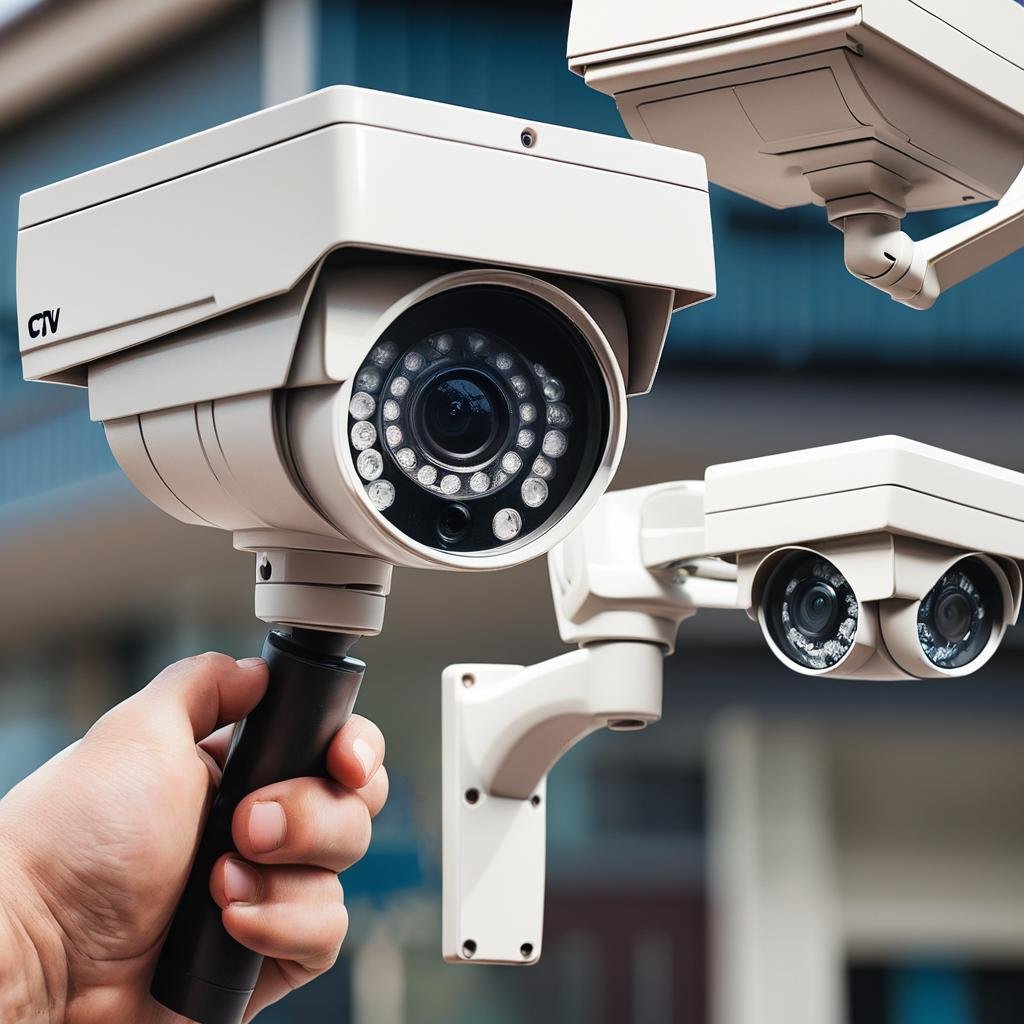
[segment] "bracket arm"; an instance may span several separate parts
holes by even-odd
[[[978,273],[1024,247],[1024,173],[1024,168],[995,207],[971,219],[917,242],[900,229],[898,217],[884,213],[857,213],[844,217],[841,222],[844,234],[846,264],[851,273],[888,294],[896,301],[916,309],[930,309],[941,293]]]

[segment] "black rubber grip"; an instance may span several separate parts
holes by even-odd
[[[210,895],[210,873],[219,856],[234,849],[231,834],[232,816],[239,802],[252,791],[285,779],[326,775],[326,752],[331,740],[351,714],[365,666],[342,653],[354,639],[305,631],[291,636],[276,631],[269,633],[262,653],[270,668],[270,681],[264,698],[235,731],[224,772],[182,896],[158,962],[151,987],[152,997],[169,1009],[200,1024],[240,1024],[264,958],[236,942],[223,928],[220,909]]]

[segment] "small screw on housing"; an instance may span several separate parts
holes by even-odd
[[[262,581],[269,581],[272,575],[272,565],[266,555],[263,555],[259,562],[258,569],[258,573]]]
[[[532,148],[535,144],[537,140],[537,135],[534,129],[527,127],[522,130],[520,137],[521,144],[525,148]]]

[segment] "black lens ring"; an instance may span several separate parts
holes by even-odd
[[[408,400],[410,409],[409,420],[415,441],[438,465],[456,472],[468,473],[488,464],[498,451],[509,446],[514,431],[513,406],[507,390],[499,379],[486,366],[447,363],[436,368],[419,382]],[[446,449],[436,439],[425,421],[430,397],[427,390],[439,387],[442,382],[459,378],[466,379],[478,386],[473,378],[482,384],[481,391],[491,402],[495,413],[489,436],[483,443],[467,453],[459,453]]]
[[[498,284],[472,284],[438,293],[408,309],[377,339],[376,347],[390,346],[392,352],[381,366],[381,383],[371,392],[377,406],[370,419],[385,463],[382,478],[394,492],[381,513],[401,534],[428,547],[465,554],[515,550],[551,527],[576,505],[600,468],[610,437],[612,393],[596,352],[584,333],[571,317],[547,300],[516,288]],[[536,440],[514,447],[522,462],[502,486],[478,495],[462,491],[451,497],[419,482],[415,473],[402,470],[395,461],[399,452],[384,441],[391,418],[385,414],[391,402],[388,380],[408,351],[448,332],[464,338],[475,331],[506,348],[530,380],[528,397],[517,396],[518,401],[534,402],[538,415],[529,432]],[[573,419],[553,475],[541,475],[548,489],[548,499],[536,506],[525,505],[520,487],[532,473],[546,430],[557,429],[545,425],[545,400],[532,367],[541,365],[564,385],[564,402]],[[437,525],[444,504],[463,501],[472,513],[472,526],[464,538],[451,542],[439,536]],[[501,541],[492,527],[501,513],[511,507],[521,519],[521,528],[513,540]],[[467,365],[453,355],[436,361],[438,366]],[[357,462],[361,452],[350,442],[350,457]],[[350,432],[358,420],[350,413],[346,427]],[[412,388],[399,403],[408,408]],[[376,361],[371,350],[363,368]],[[459,467],[463,480],[469,475],[465,467]]]
[[[947,571],[920,603],[917,622],[918,637],[924,656],[939,668],[950,670],[965,667],[979,658],[987,650],[993,632],[1002,621],[1004,612],[1003,594],[992,568],[977,557],[968,557],[958,562]],[[970,606],[970,628],[966,631],[945,630],[936,617],[942,605],[958,598]]]
[[[814,671],[824,671],[834,667],[844,660],[852,649],[859,624],[860,607],[852,588],[838,568],[822,556],[812,552],[798,551],[785,556],[771,573],[762,597],[762,616],[768,633],[775,647],[787,660]],[[822,621],[801,621],[804,611],[802,603],[807,597],[816,593],[827,598],[831,606]]]
[[[808,579],[800,583],[790,598],[795,626],[805,635],[813,639],[824,639],[832,635],[838,623],[841,611],[839,598],[834,588],[824,580]],[[825,602],[824,608],[816,607],[807,607],[810,601]]]

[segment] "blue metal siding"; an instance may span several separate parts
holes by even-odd
[[[822,209],[776,212],[716,187],[713,199],[720,293],[717,300],[675,318],[668,351],[671,363],[757,364],[798,368],[814,364],[899,365],[906,367],[1024,367],[1019,291],[1024,255],[1019,254],[947,294],[929,314],[909,310],[848,276],[843,264],[841,235],[827,225]],[[351,83],[619,135],[624,134],[613,101],[591,90],[566,68],[565,49],[569,4],[512,2],[492,5],[447,0],[431,4],[405,0],[322,0],[321,84]],[[955,221],[965,211],[909,217],[907,230],[920,237]]]

